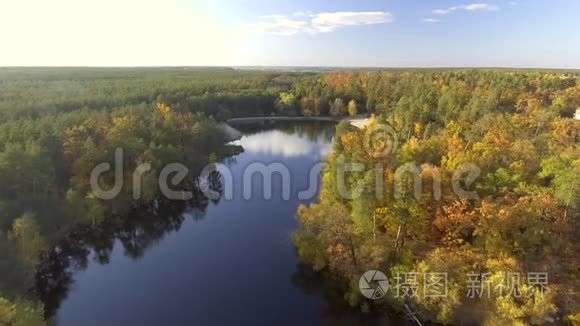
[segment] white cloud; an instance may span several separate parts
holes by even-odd
[[[261,22],[257,24],[258,29],[262,31],[270,34],[279,35],[285,35],[283,36],[293,35],[308,28],[308,24],[306,21],[294,19],[281,15],[271,15],[269,16],[262,16],[261,18],[269,21]]]
[[[382,12],[335,12],[333,13],[320,13],[314,16],[311,22],[314,28],[321,32],[330,32],[342,27],[349,26],[366,25],[390,23],[394,20],[390,13]]]
[[[293,16],[298,17],[303,17],[310,16],[313,14],[309,11],[298,11],[293,14]]]
[[[278,15],[262,16],[263,21],[257,24],[258,29],[266,33],[277,35],[293,35],[302,32],[314,34],[332,32],[344,27],[390,23],[394,20],[392,14],[387,12],[324,12],[320,13],[300,12],[296,12],[291,17],[284,15]]]
[[[499,7],[495,5],[484,3],[473,3],[475,4],[470,4],[463,6],[463,9],[470,11],[494,11],[499,10]]]
[[[442,21],[440,19],[430,18],[425,18],[421,20],[422,22],[431,23],[438,23]]]
[[[515,1],[511,1],[508,3],[512,6],[517,6],[518,4],[519,3]]]
[[[450,7],[446,9],[437,9],[433,10],[433,13],[438,14],[444,15],[452,12],[457,10],[460,7]]]
[[[485,3],[473,3],[471,4],[465,4],[465,5],[449,7],[445,9],[437,9],[433,10],[433,14],[444,15],[449,14],[456,11],[460,10],[471,11],[496,11],[500,9],[497,5]]]

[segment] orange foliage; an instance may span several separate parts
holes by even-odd
[[[464,199],[454,201],[454,202],[449,205],[443,207],[437,212],[433,224],[442,235],[441,240],[446,246],[460,246],[469,241],[475,228],[476,214],[470,207],[469,202]]]

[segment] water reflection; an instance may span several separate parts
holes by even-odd
[[[77,227],[49,251],[42,254],[40,263],[37,267],[35,277],[35,291],[37,295],[44,304],[46,319],[54,316],[61,303],[67,296],[74,282],[73,274],[87,268],[91,255],[93,261],[102,265],[108,264],[115,244],[119,243],[124,250],[124,255],[133,259],[138,259],[144,255],[147,250],[154,246],[168,234],[178,231],[187,216],[197,219],[203,218],[209,202],[197,187],[192,190],[194,197],[186,202],[180,201],[156,200],[147,207],[141,207],[132,211],[130,215],[121,218],[115,217],[107,218],[105,222],[95,227]],[[220,174],[215,172],[210,174],[208,183],[213,191],[221,194]],[[214,203],[220,202],[218,198]]]
[[[266,154],[280,156],[287,158],[309,155],[310,156],[315,155],[318,159],[323,158],[330,153],[333,133],[331,128],[322,128],[318,125],[314,124],[308,125],[300,125],[282,126],[276,125],[280,129],[268,130],[263,130],[245,135],[239,140],[233,143],[243,147],[245,151],[260,154]]]
[[[323,325],[377,324],[377,318],[361,315],[345,305],[342,288],[297,263],[295,250],[289,236],[298,226],[294,216],[298,204],[309,202],[293,198],[286,200],[276,197],[265,201],[260,195],[246,201],[241,199],[208,201],[195,186],[193,200],[186,202],[158,200],[122,218],[111,218],[96,228],[77,228],[43,256],[36,274],[36,292],[45,305],[47,317],[56,316],[53,321],[61,325],[227,325],[231,324],[272,325]],[[299,189],[308,188],[308,170],[320,160],[330,146],[334,129],[332,125],[302,124],[298,125],[268,126],[267,130],[249,130],[240,142],[245,150],[234,158],[225,161],[235,178],[240,178],[247,165],[256,162],[283,161],[292,172],[292,183]],[[212,173],[208,185],[219,194],[221,190],[220,174]],[[258,181],[256,191],[261,191]]]
[[[257,153],[275,155],[281,155],[286,158],[315,154],[321,157],[325,156],[330,152],[331,146],[326,144],[320,139],[316,139],[314,144],[311,140],[301,137],[294,137],[274,131],[266,131],[260,133],[244,137],[236,142],[235,144],[240,145],[247,151]]]
[[[344,294],[348,290],[345,284],[348,284],[343,280],[337,279],[332,275],[328,273],[322,273],[314,271],[310,266],[299,264],[296,267],[296,271],[292,276],[291,280],[295,287],[302,289],[307,295],[323,295],[326,303],[325,310],[325,325],[342,325],[346,326],[369,325],[396,325],[401,326],[405,325],[412,326],[413,324],[401,318],[400,314],[393,311],[378,311],[374,310],[366,314],[362,314],[359,309],[349,306],[344,298]]]

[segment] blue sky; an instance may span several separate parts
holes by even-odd
[[[543,67],[580,68],[580,1],[564,0],[487,0],[464,1],[440,0],[309,0],[100,0],[3,0],[0,4],[0,36],[11,48],[0,56],[0,66],[21,65],[154,66],[177,65],[238,65],[427,67],[466,66]]]

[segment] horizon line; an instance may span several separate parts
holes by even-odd
[[[338,65],[334,66],[302,65],[143,65],[139,66],[121,65],[15,65],[1,66],[0,64],[0,69],[19,68],[68,68],[123,69],[140,69],[179,68],[219,68],[242,69],[246,68],[271,69],[294,69],[298,68],[309,69],[505,69],[524,70],[528,69],[535,70],[580,70],[580,67],[556,67],[506,66],[489,66],[485,65],[465,66],[416,66],[412,65],[408,66],[345,66]]]

